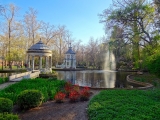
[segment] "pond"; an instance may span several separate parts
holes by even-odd
[[[0,77],[3,78],[7,77],[11,75],[15,74],[17,73],[0,73]]]
[[[80,86],[87,86],[95,88],[125,88],[132,87],[127,83],[126,79],[126,76],[132,73],[128,72],[121,72],[106,70],[84,70],[82,71],[56,71],[58,74],[58,79],[61,80],[71,81],[73,85],[74,84],[78,84]]]
[[[1,71],[0,76],[1,78],[10,77],[8,76],[14,75],[22,72],[6,72],[2,73]]]

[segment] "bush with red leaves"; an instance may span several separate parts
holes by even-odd
[[[55,100],[57,103],[61,103],[64,102],[64,101],[66,94],[61,92],[58,92],[55,96]]]
[[[80,99],[81,101],[85,101],[89,100],[90,95],[89,91],[89,87],[84,87],[80,92]]]
[[[72,90],[71,92],[70,90],[69,96],[70,102],[77,102],[79,100],[80,96],[79,92],[75,91],[77,90]]]

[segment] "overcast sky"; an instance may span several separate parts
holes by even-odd
[[[108,8],[112,2],[112,0],[0,0],[0,4],[4,5],[6,4],[13,3],[20,8],[19,14],[23,16],[25,12],[29,10],[29,7],[31,7],[38,11],[38,15],[37,16],[40,21],[48,22],[51,24],[56,26],[61,25],[65,25],[68,30],[72,33],[73,38],[78,39],[76,40],[82,39],[83,43],[87,43],[91,36],[95,38],[99,38],[106,34],[104,32],[104,28],[103,24],[99,23],[99,19],[98,14],[102,13],[104,9]]]

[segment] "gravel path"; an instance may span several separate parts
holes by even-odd
[[[83,101],[85,102],[80,101],[75,103],[70,103],[67,98],[64,103],[60,103],[60,104],[54,102],[56,101],[49,101],[45,103],[44,103],[39,107],[34,108],[27,111],[20,111],[15,105],[14,113],[19,115],[19,118],[22,120],[88,120],[87,114],[87,110],[89,102],[90,101]],[[92,97],[91,95],[90,99],[94,96],[99,93],[99,90],[91,90],[92,94]]]
[[[9,86],[10,85],[17,83],[15,82],[5,82],[7,83],[0,84],[0,90],[1,90]]]
[[[5,83],[1,84],[0,85],[0,90],[1,90],[9,86],[10,85],[14,84],[22,80],[22,77],[15,79]]]

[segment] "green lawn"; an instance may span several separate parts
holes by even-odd
[[[105,91],[101,91],[100,94],[99,94],[92,98],[89,104],[88,108],[88,112],[89,120],[160,120],[160,90],[141,91],[139,90],[103,90]]]
[[[17,68],[17,66],[12,66],[12,70],[21,69],[25,69],[25,66],[22,66],[22,68],[20,67]],[[5,66],[3,66],[3,70],[8,70],[9,68],[9,67],[8,65],[5,69]],[[2,66],[0,64],[0,70],[2,70]]]

